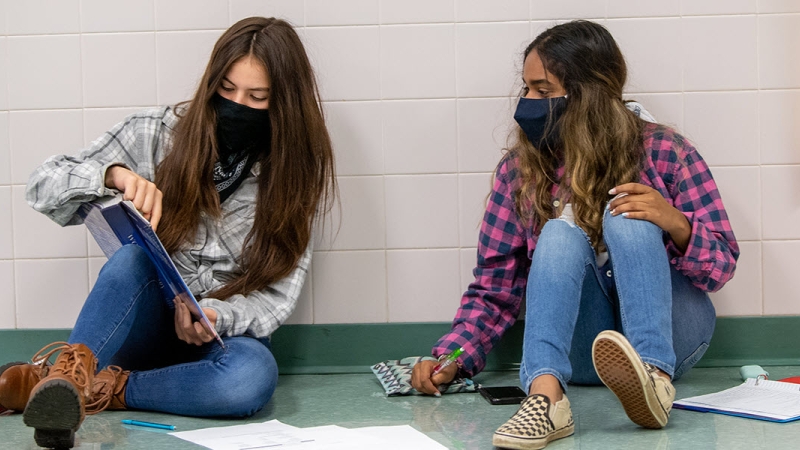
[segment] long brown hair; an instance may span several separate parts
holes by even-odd
[[[186,106],[174,131],[171,151],[156,169],[156,185],[163,191],[163,218],[157,231],[168,252],[175,252],[193,241],[202,214],[220,218],[221,209],[213,178],[213,168],[217,159],[216,116],[211,100],[232,64],[241,58],[251,56],[263,64],[270,78],[269,113],[272,131],[271,151],[261,153],[258,162],[260,166],[254,224],[244,242],[240,263],[243,273],[209,295],[221,299],[262,289],[289,274],[296,266],[310,241],[317,212],[323,213],[329,210],[336,191],[333,151],[319,101],[319,94],[312,67],[297,33],[286,21],[273,18],[250,17],[233,24],[216,42],[206,69],[192,100]]]
[[[517,142],[511,150],[519,156],[519,166],[522,183],[516,193],[516,207],[518,215],[533,222],[535,229],[541,230],[546,221],[560,213],[567,200],[572,204],[576,224],[586,232],[597,251],[602,238],[602,221],[605,204],[609,199],[608,191],[619,184],[638,181],[643,155],[642,138],[643,122],[627,109],[622,96],[627,74],[625,61],[614,39],[603,26],[589,21],[574,21],[550,28],[538,36],[525,50],[523,60],[533,51],[539,55],[545,69],[561,82],[567,93],[567,105],[559,124],[549,123],[548,127],[559,126],[561,146],[554,152],[540,151],[531,144],[520,129],[517,134]],[[557,183],[559,195],[562,199],[560,208],[552,207],[551,187]],[[556,169],[562,162],[565,166],[564,176],[559,180],[556,175]]]

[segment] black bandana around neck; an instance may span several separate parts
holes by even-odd
[[[214,167],[214,180],[221,204],[236,190],[249,172],[255,162],[268,154],[270,150],[271,140],[271,125],[268,109],[257,109],[248,107],[229,100],[216,93],[212,98],[212,104],[216,112],[217,118],[216,135],[218,147],[218,158]]]

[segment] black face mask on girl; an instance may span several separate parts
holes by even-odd
[[[248,153],[252,150],[256,149],[268,151],[271,143],[271,126],[268,109],[256,109],[248,107],[227,99],[215,92],[212,100],[212,104],[216,112],[217,120],[216,130],[217,142],[219,146],[219,159],[224,164],[226,159],[236,154]]]
[[[550,98],[532,99],[523,97],[519,99],[514,118],[530,141],[537,149],[553,151],[559,146],[560,119],[566,108],[566,96]],[[551,125],[545,136],[545,129],[549,120]]]

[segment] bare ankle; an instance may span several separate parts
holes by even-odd
[[[531,384],[528,394],[530,395],[539,394],[546,395],[553,404],[559,401],[563,398],[563,391],[560,382],[554,375],[547,374],[536,377]]]

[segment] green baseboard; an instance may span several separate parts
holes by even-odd
[[[365,373],[370,371],[370,366],[383,360],[428,354],[433,343],[450,329],[450,323],[385,323],[377,324],[284,325],[273,336],[273,351],[282,374],[343,373]],[[800,365],[800,316],[783,316],[779,317],[753,317],[719,318],[709,349],[697,367],[719,367],[758,364],[763,366],[780,365]],[[0,330],[0,361],[27,360],[43,346],[51,342],[67,339],[70,330],[34,329]],[[490,354],[486,370],[515,370],[521,358],[523,330],[522,323],[517,323]]]

